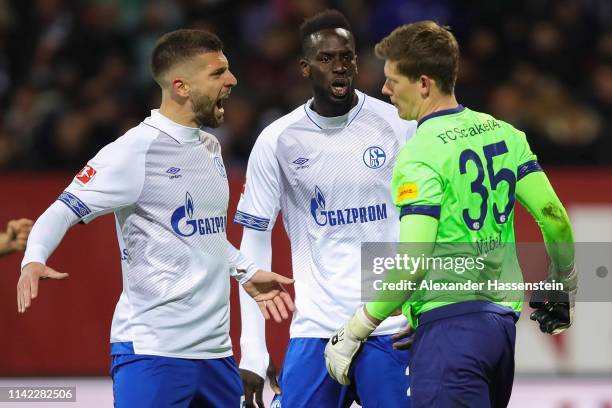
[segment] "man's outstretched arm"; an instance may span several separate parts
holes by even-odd
[[[245,396],[247,407],[265,407],[263,400],[263,390],[266,377],[268,378],[274,393],[278,395],[281,391],[276,378],[276,370],[269,355],[266,344],[266,338],[265,321],[259,312],[256,302],[248,295],[244,289],[240,287],[241,332],[240,345],[241,349],[240,372],[245,390]],[[260,231],[244,227],[240,250],[247,256],[266,269],[271,269],[272,248],[271,243],[272,230]]]
[[[25,254],[21,266],[21,275],[17,287],[17,296],[18,312],[24,313],[38,293],[38,283],[41,278],[62,279],[67,278],[68,274],[58,272],[47,266],[46,261],[60,243],[69,228],[79,222],[79,217],[60,201],[55,201],[38,219],[32,228],[28,240]]]
[[[406,243],[410,244],[398,247],[402,253],[416,258],[422,256],[426,257],[432,253],[436,238],[439,223],[437,219],[431,216],[414,214],[402,217],[400,225],[400,243]],[[366,314],[372,321],[378,324],[394,313],[397,309],[401,308],[405,301],[412,295],[413,291],[405,291],[402,295],[383,293],[381,295],[369,302],[364,306]],[[417,284],[422,280],[426,271],[421,269],[411,273],[388,273],[384,282],[411,281]],[[406,251],[412,252],[416,253],[407,253]]]
[[[290,317],[288,311],[293,312],[294,308],[293,302],[283,285],[292,284],[294,280],[272,272],[260,269],[248,258],[227,240],[227,253],[231,276],[235,278],[249,296],[255,300],[259,309],[266,320],[272,318],[277,322],[279,322]]]
[[[346,324],[332,336],[325,349],[326,366],[332,378],[342,384],[349,384],[348,372],[351,364],[362,344],[378,326],[385,319],[390,316],[410,298],[412,291],[405,291],[401,295],[396,293],[381,293],[376,298],[360,308]],[[419,253],[406,253],[406,255],[417,257],[430,255],[435,244],[438,226],[438,219],[427,215],[413,214],[402,217],[400,227],[400,243],[418,243],[414,245],[406,245],[403,249],[411,252],[415,251]],[[385,278],[386,283],[402,281],[412,281],[418,284],[423,278],[426,272],[425,270],[418,270],[412,273],[390,271]]]
[[[572,227],[566,211],[555,192],[544,172],[538,171],[529,174],[518,181],[516,193],[519,200],[528,210],[539,225],[551,263],[550,277],[562,282],[572,289],[576,286],[576,274],[572,273],[574,265],[574,241]]]
[[[574,266],[575,258],[574,240],[571,224],[566,212],[544,172],[540,171],[534,171],[519,179],[516,192],[519,200],[533,216],[540,227],[550,260],[550,265],[548,279],[563,283],[564,290],[560,292],[547,292],[537,291],[532,294],[530,306],[536,309],[531,315],[531,319],[539,323],[541,331],[553,335],[561,333],[571,326],[577,287],[577,274]]]

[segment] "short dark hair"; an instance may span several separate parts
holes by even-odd
[[[208,31],[191,29],[180,29],[164,34],[157,42],[152,52],[151,65],[152,74],[155,81],[161,85],[161,77],[171,68],[175,65],[204,52],[217,52],[223,50],[223,43],[216,35]]]
[[[448,27],[442,26],[433,21],[427,20],[404,25],[397,28],[375,46],[375,53],[379,58],[397,62],[398,72],[412,80],[416,80],[421,75],[428,75],[436,81],[441,92],[448,95],[453,94],[457,76],[459,61],[459,47],[457,41]]]
[[[306,54],[307,45],[310,35],[322,30],[329,29],[341,28],[351,32],[350,24],[345,16],[337,10],[331,9],[327,9],[305,20],[300,27],[300,36],[302,49],[302,53]]]

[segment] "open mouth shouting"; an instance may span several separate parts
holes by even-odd
[[[227,100],[229,97],[229,93],[227,94],[219,97],[216,102],[215,107],[215,112],[217,116],[223,116],[224,114],[224,105]]]
[[[349,88],[349,81],[345,78],[337,78],[332,81],[331,87],[332,95],[335,97],[339,98],[343,98],[348,94]]]

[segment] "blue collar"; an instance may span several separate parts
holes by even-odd
[[[425,116],[418,121],[417,127],[421,125],[427,120],[437,117],[462,112],[465,108],[460,103],[457,107],[450,109],[448,109],[437,111]]]

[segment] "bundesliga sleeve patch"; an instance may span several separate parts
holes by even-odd
[[[413,199],[418,197],[418,191],[416,183],[408,183],[401,185],[398,189],[396,201],[401,202],[407,199]]]
[[[74,181],[78,184],[82,186],[86,185],[93,179],[97,172],[96,169],[89,165],[87,165],[81,169],[74,178]]]

